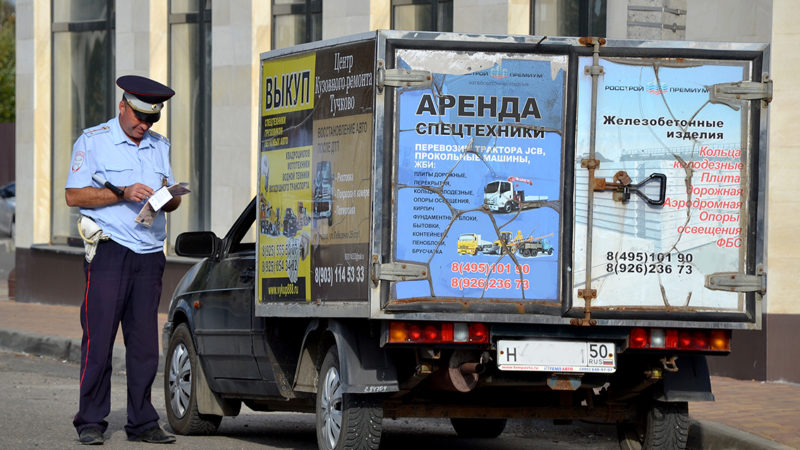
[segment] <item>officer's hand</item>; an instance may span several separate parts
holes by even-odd
[[[146,185],[139,183],[135,183],[135,184],[125,187],[123,193],[123,198],[128,201],[139,203],[148,200],[154,193],[153,189]]]

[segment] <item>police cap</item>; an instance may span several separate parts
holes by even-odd
[[[124,91],[123,97],[139,120],[153,123],[159,120],[160,116],[160,112],[164,106],[164,102],[171,98],[175,93],[172,89],[158,82],[145,77],[134,75],[127,75],[119,77],[115,83]]]

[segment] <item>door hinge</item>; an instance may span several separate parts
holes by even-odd
[[[428,269],[427,265],[414,263],[402,262],[393,262],[385,263],[373,262],[372,278],[375,283],[381,280],[386,281],[400,281],[423,280],[428,279]]]
[[[422,88],[431,86],[432,82],[432,75],[431,71],[406,69],[386,69],[383,61],[379,59],[378,65],[376,84],[379,91],[382,91],[385,86],[398,87],[420,87]]]
[[[712,290],[716,290],[734,292],[758,292],[762,294],[766,293],[767,282],[766,277],[766,273],[760,264],[756,270],[757,274],[746,274],[734,272],[722,272],[706,275],[705,287]]]
[[[719,104],[724,104],[735,110],[739,110],[743,101],[750,100],[762,100],[762,107],[766,107],[767,103],[771,102],[773,94],[772,80],[769,79],[767,74],[763,74],[763,81],[745,81],[721,83],[705,86],[709,93],[709,102]]]

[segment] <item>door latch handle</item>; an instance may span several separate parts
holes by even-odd
[[[649,204],[656,206],[661,206],[665,203],[666,197],[666,175],[659,173],[653,173],[645,179],[638,183],[633,184],[629,175],[624,171],[620,171],[616,173],[611,181],[601,178],[595,178],[594,190],[598,191],[605,190],[613,190],[615,200],[627,203],[630,199],[632,193],[634,193]],[[652,182],[659,182],[659,196],[655,199],[651,198],[644,193],[644,186]]]

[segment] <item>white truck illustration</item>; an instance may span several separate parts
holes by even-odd
[[[526,183],[532,186],[532,181],[527,179],[512,176],[505,180],[495,180],[487,184],[484,189],[484,196],[483,207],[488,210],[494,212],[498,212],[509,213],[516,210],[523,210],[543,207],[548,200],[548,196],[537,196],[525,195],[525,191],[517,189],[514,182],[519,182]]]

